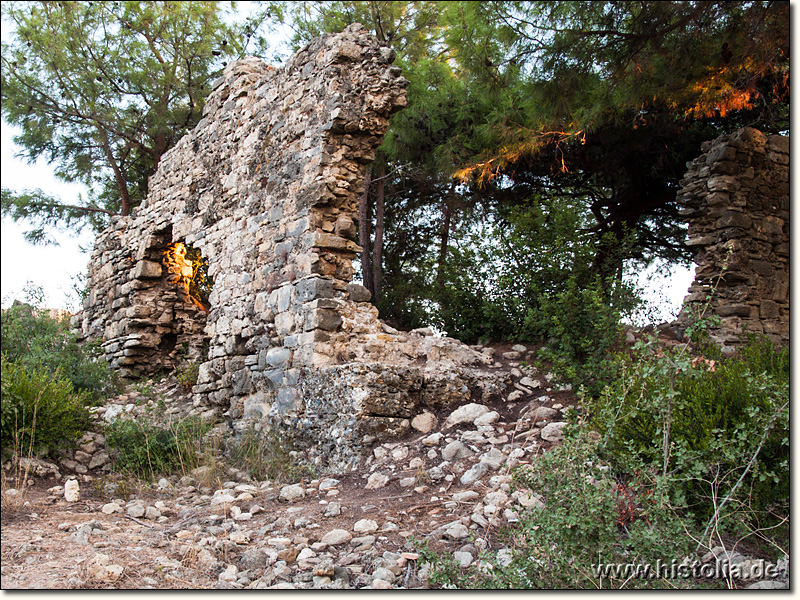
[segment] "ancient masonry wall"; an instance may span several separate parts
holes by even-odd
[[[754,128],[744,128],[732,134],[724,135],[703,145],[703,155],[689,163],[678,198],[682,205],[682,214],[689,223],[687,244],[695,249],[696,275],[677,323],[685,328],[701,317],[719,317],[719,325],[711,329],[711,337],[725,349],[741,344],[746,332],[763,333],[777,343],[789,344],[789,139],[779,135],[766,136]]]
[[[129,217],[116,218],[98,238],[89,264],[88,297],[74,322],[85,338],[99,340],[111,365],[132,378],[170,369],[184,358],[202,363],[193,393],[197,414],[232,422],[237,430],[270,422],[292,443],[308,448],[310,458],[336,469],[357,463],[362,448],[382,438],[407,431],[410,419],[428,406],[455,404],[501,392],[509,382],[482,369],[491,360],[452,339],[397,332],[380,322],[365,287],[352,283],[352,261],[358,253],[356,214],[366,168],[386,132],[390,115],[404,106],[406,84],[389,51],[359,26],[354,24],[340,34],[319,37],[277,70],[252,57],[230,64],[208,98],[202,120],[161,161],[149,183],[148,199]],[[205,307],[187,293],[192,266],[182,259],[182,245],[201,251],[214,284]]]

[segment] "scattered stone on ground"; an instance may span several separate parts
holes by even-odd
[[[235,468],[226,472],[230,479],[215,479],[210,468],[204,466],[132,489],[107,471],[107,463],[82,473],[67,463],[75,454],[44,471],[46,479],[22,492],[10,486],[4,494],[10,502],[28,502],[17,510],[3,510],[2,581],[3,589],[33,588],[362,589],[426,588],[428,583],[411,536],[426,540],[437,550],[449,553],[462,568],[474,564],[482,547],[490,548],[504,560],[511,556],[498,533],[506,526],[515,524],[527,508],[547,510],[546,491],[514,488],[510,468],[529,463],[561,441],[566,408],[581,409],[573,393],[532,391],[515,396],[513,409],[505,395],[487,404],[475,403],[423,415],[404,437],[376,445],[358,468],[348,473],[320,473],[318,478],[289,483],[255,480]],[[745,580],[740,587],[755,589],[786,589],[788,564],[778,564],[779,578]],[[755,559],[736,554],[727,555],[719,547],[702,559],[748,565]],[[170,398],[169,406],[192,400],[172,393],[178,382],[164,378],[158,385],[159,392]],[[93,455],[107,451],[103,436],[92,434],[86,438]],[[540,383],[548,380],[528,366],[524,375]],[[127,403],[137,392],[129,391],[106,404]],[[517,383],[523,372],[500,357],[502,368],[518,370],[512,379]],[[80,499],[68,501],[67,493],[77,483]],[[502,358],[503,348],[484,348]]]

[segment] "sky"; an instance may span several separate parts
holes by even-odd
[[[93,236],[88,227],[80,237],[65,233],[54,235],[59,242],[58,246],[33,246],[23,239],[23,232],[29,228],[23,223],[18,224],[4,216],[0,225],[0,277],[2,305],[5,309],[14,299],[24,300],[23,289],[29,281],[41,286],[45,293],[46,307],[74,309],[78,307],[77,295],[72,292],[73,278],[86,273],[89,253],[80,251],[81,246],[91,248]],[[14,157],[20,150],[13,143],[14,129],[4,122],[0,126],[0,151],[2,158],[0,166],[0,177],[3,187],[17,191],[39,188],[58,197],[65,202],[76,203],[79,195],[84,189],[82,185],[64,183],[53,176],[53,170],[43,159],[32,165]]]
[[[5,216],[0,223],[0,297],[4,308],[16,299],[25,300],[24,288],[30,283],[41,287],[45,295],[45,305],[49,308],[64,308],[74,311],[80,308],[77,294],[74,289],[80,276],[85,275],[93,242],[93,234],[88,226],[79,237],[69,232],[53,234],[59,245],[33,246],[24,240],[23,233],[27,228],[24,223],[16,223]],[[0,126],[0,149],[1,153],[0,174],[3,187],[17,191],[39,188],[67,203],[76,204],[80,193],[86,193],[83,185],[66,183],[55,178],[51,167],[42,159],[32,165],[16,157],[22,150],[13,143],[12,138],[18,130],[3,122]],[[652,314],[656,321],[669,321],[676,316],[693,277],[693,269],[675,267],[668,276],[654,274],[652,270],[638,275],[639,280],[648,290],[647,296],[654,310]],[[250,9],[249,3],[240,3],[245,11]],[[4,23],[3,38],[8,34]]]

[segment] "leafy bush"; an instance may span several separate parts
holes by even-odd
[[[2,451],[4,455],[8,453],[46,455],[63,448],[73,446],[88,429],[91,423],[91,417],[87,409],[89,394],[85,391],[76,391],[69,379],[62,376],[60,369],[50,371],[43,368],[31,368],[22,363],[9,361],[4,351],[2,357],[2,383],[1,408]]]
[[[152,478],[157,475],[171,473],[178,469],[187,472],[200,464],[203,448],[202,438],[211,427],[198,417],[189,417],[169,424],[165,427],[154,424],[151,419],[118,419],[106,428],[106,444],[117,453],[113,463],[117,470],[146,478]]]
[[[283,444],[274,430],[258,431],[251,427],[244,431],[232,445],[229,454],[234,465],[256,478],[261,479],[265,478],[280,482],[292,482],[299,481],[303,476],[312,474],[310,466],[300,464],[292,455],[291,451]]]
[[[199,364],[196,362],[182,361],[175,369],[175,376],[185,391],[190,391],[192,387],[196,384],[199,374]]]
[[[114,392],[115,384],[109,367],[99,356],[99,347],[89,344],[80,347],[67,319],[54,320],[46,312],[31,305],[15,302],[11,307],[2,312],[0,345],[8,360],[24,365],[29,371],[40,369],[50,372],[61,371],[63,377],[68,378],[76,390],[84,390],[95,403]],[[34,289],[28,292],[29,299],[35,303],[41,300],[41,294]]]
[[[539,359],[550,363],[550,368],[562,381],[585,386],[591,395],[599,393],[615,377],[617,366],[612,352],[619,341],[621,333],[620,310],[615,304],[609,301],[609,294],[597,277],[587,285],[581,286],[577,276],[568,281],[567,288],[551,297],[542,297],[539,302],[536,320],[532,322],[533,314],[526,325],[531,329],[538,331],[542,337],[549,340],[549,344],[539,351]],[[539,315],[547,315],[546,319]]]
[[[768,340],[753,338],[736,356],[718,361],[701,356],[690,357],[684,346],[673,350],[662,348],[653,340],[637,345],[633,357],[624,363],[621,377],[601,395],[591,408],[597,429],[602,434],[601,454],[618,469],[630,472],[629,461],[644,462],[670,478],[673,503],[686,506],[699,518],[708,519],[719,500],[732,492],[740,477],[745,477],[738,485],[738,508],[744,503],[750,511],[762,511],[788,501],[789,365],[788,350],[774,348]],[[745,471],[758,450],[758,454],[745,476]]]

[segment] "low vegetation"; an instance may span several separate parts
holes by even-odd
[[[297,482],[305,476],[313,476],[313,471],[309,465],[305,465],[298,461],[290,449],[282,443],[277,433],[272,429],[257,431],[253,426],[247,429],[232,442],[229,454],[231,460],[235,466],[252,476],[261,479],[267,479],[278,482]]]
[[[106,442],[109,448],[115,452],[114,467],[120,472],[151,480],[157,476],[176,473],[187,474],[193,469],[204,464],[213,452],[204,445],[204,436],[212,426],[198,417],[190,417],[163,425],[157,424],[164,421],[151,412],[143,418],[119,418],[105,428]]]
[[[29,285],[26,289],[26,302],[15,301],[13,305],[3,311],[0,323],[1,334],[0,345],[8,360],[22,366],[28,371],[42,370],[49,373],[60,371],[62,377],[68,379],[76,391],[84,392],[91,402],[98,402],[114,392],[117,384],[106,362],[99,360],[100,350],[96,344],[78,345],[75,333],[71,330],[68,318],[57,319],[51,316],[42,308],[44,295],[41,288]]]
[[[685,345],[666,347],[653,339],[638,343],[631,352],[617,355],[618,375],[595,397],[584,396],[589,415],[572,418],[563,444],[513,474],[515,488],[541,495],[544,505],[523,510],[518,523],[500,534],[512,551],[501,556],[487,552],[470,568],[460,568],[453,559],[423,544],[420,549],[431,566],[431,584],[451,588],[580,588],[639,587],[672,588],[711,585],[686,579],[612,579],[592,568],[599,563],[668,564],[721,545],[731,551],[745,542],[777,560],[788,554],[789,524],[789,371],[788,350],[775,348],[768,340],[753,337],[734,357],[724,358],[710,345],[704,354]]]
[[[2,410],[0,421],[2,436],[2,451],[4,459],[11,455],[44,456],[74,446],[79,438],[86,432],[91,422],[87,406],[89,402],[88,392],[75,390],[70,380],[63,375],[60,369],[50,373],[40,367],[31,368],[19,363],[10,361],[4,351],[2,357]]]
[[[43,294],[40,288],[27,287],[27,303],[16,302],[2,313],[0,345],[2,351],[2,455],[49,456],[57,450],[73,446],[87,429],[91,421],[88,408],[99,402],[116,388],[114,379],[106,363],[98,360],[95,347],[79,346],[67,320],[51,318],[41,307]]]

